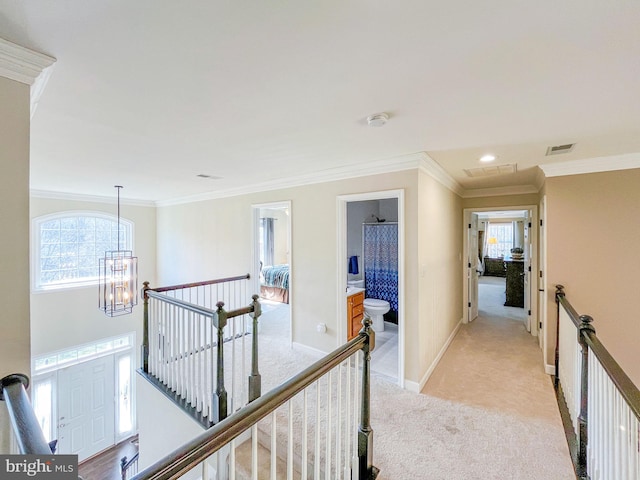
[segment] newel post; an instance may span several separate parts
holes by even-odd
[[[578,477],[582,479],[588,479],[587,464],[588,424],[588,366],[589,348],[584,336],[588,334],[595,334],[595,330],[592,324],[593,318],[588,315],[580,315],[580,321],[581,321],[578,332],[578,341],[581,347],[581,367],[580,412],[578,417],[579,431],[577,461],[576,472]]]
[[[373,431],[370,424],[370,368],[371,352],[375,347],[375,331],[371,328],[372,322],[369,316],[365,314],[363,321],[363,328],[358,334],[367,336],[367,340],[363,348],[362,388],[361,401],[361,421],[358,430],[359,479],[367,480],[376,478],[377,470],[373,465]]]
[[[149,370],[148,359],[149,361],[149,300],[148,298],[149,282],[146,280],[143,284],[142,294],[143,300],[143,336],[141,349],[142,365],[143,371],[148,374]]]
[[[556,285],[555,300],[557,305],[556,312],[556,331],[555,354],[554,364],[555,366],[554,381],[554,385],[557,391],[559,380],[559,337],[560,331],[559,327],[560,315],[560,299],[565,297],[564,286],[560,284]]]
[[[216,303],[217,309],[216,315],[213,318],[213,325],[217,330],[217,372],[216,376],[217,384],[215,393],[213,395],[213,405],[212,419],[215,424],[227,418],[227,394],[224,382],[224,336],[223,338],[224,329],[227,324],[227,312],[223,309],[224,303],[220,301]]]
[[[252,331],[252,361],[251,374],[249,377],[249,403],[261,396],[261,376],[259,372],[258,361],[258,320],[261,314],[261,305],[258,300],[260,295],[254,294],[252,297],[253,301],[251,305],[254,311],[250,314],[253,318]]]

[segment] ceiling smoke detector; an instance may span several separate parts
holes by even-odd
[[[568,153],[572,151],[575,145],[575,143],[571,143],[573,144],[568,144],[553,146],[549,146],[546,151],[546,156],[560,154]]]
[[[389,118],[389,115],[385,113],[377,113],[379,114],[374,114],[367,117],[367,122],[369,126],[374,127],[380,127],[384,125],[385,125]]]

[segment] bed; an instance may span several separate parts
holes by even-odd
[[[282,265],[266,266],[262,267],[260,278],[261,283],[260,290],[261,290],[260,294],[262,298],[283,303],[289,303],[289,264],[280,264]]]

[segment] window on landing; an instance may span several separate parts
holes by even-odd
[[[133,223],[121,218],[119,229],[117,217],[95,212],[84,212],[65,212],[34,218],[32,258],[34,272],[32,276],[35,290],[45,290],[97,284],[99,275],[98,268],[98,259],[104,256],[105,251],[118,250],[132,250]]]

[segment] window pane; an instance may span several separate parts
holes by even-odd
[[[52,381],[50,377],[49,379],[34,382],[32,393],[32,399],[33,409],[44,435],[46,441],[50,442],[52,438]]]
[[[503,257],[509,254],[511,249],[513,246],[513,227],[512,223],[503,223],[501,224],[490,224],[489,226],[487,239],[488,253],[490,257],[494,258]]]
[[[132,413],[131,382],[131,358],[129,355],[121,356],[118,362],[118,433],[122,435],[133,430]]]
[[[82,282],[95,282],[98,278],[98,259],[104,256],[105,252],[120,249],[127,250],[131,249],[130,223],[120,222],[120,242],[118,246],[118,224],[117,219],[80,215],[74,215],[44,221],[36,231],[39,233],[39,265],[39,285],[44,286],[51,284],[62,285],[66,283],[75,284]]]
[[[60,219],[60,228],[62,229],[66,229],[77,230],[77,218],[75,217],[66,217]]]

